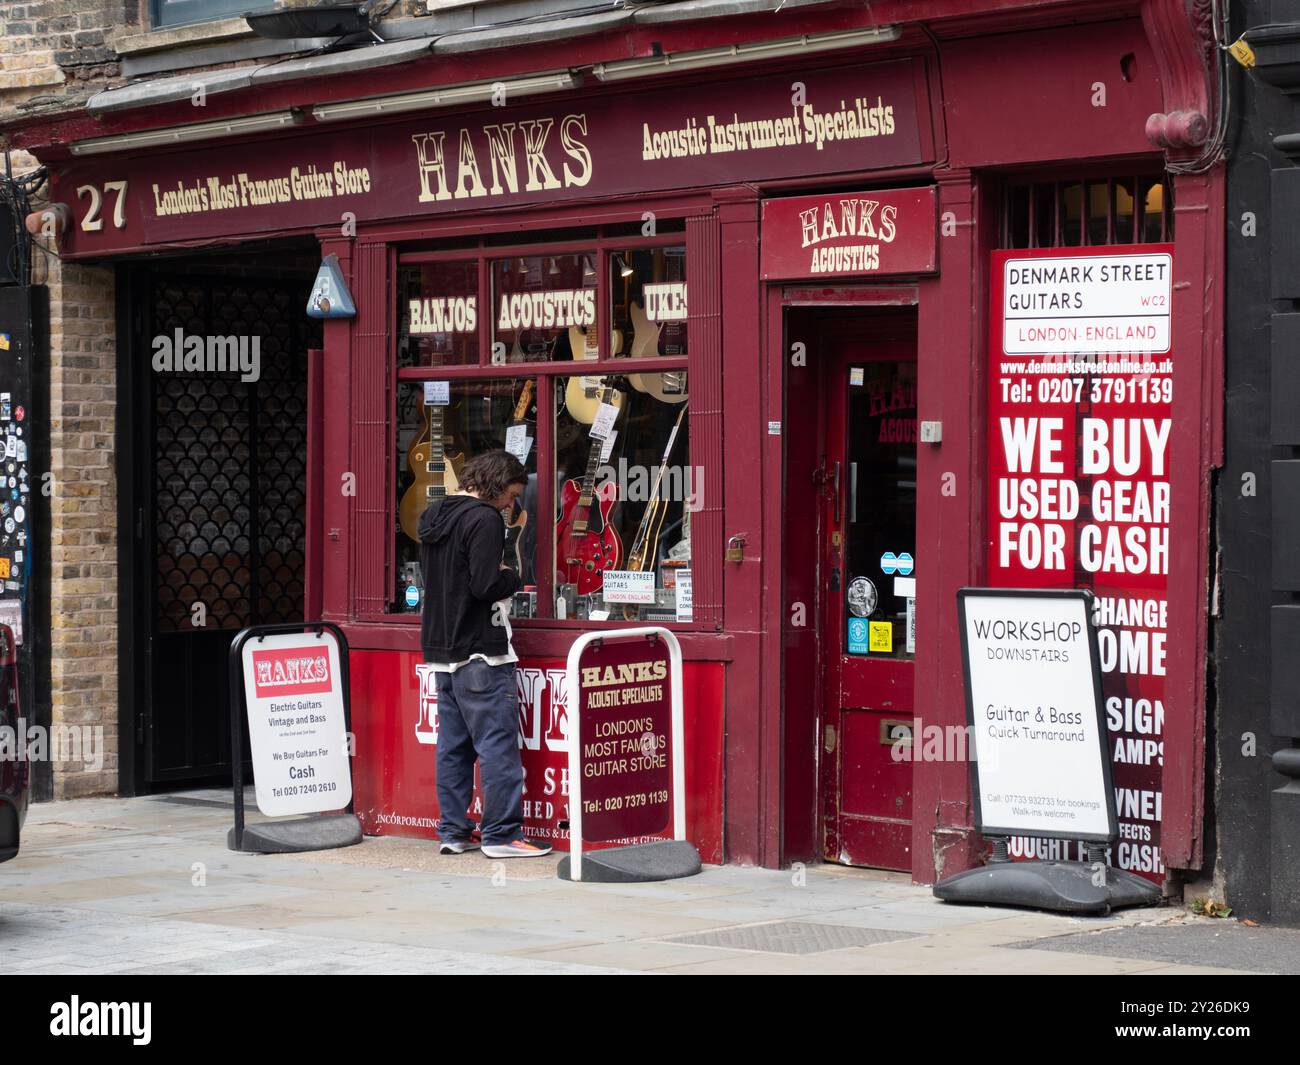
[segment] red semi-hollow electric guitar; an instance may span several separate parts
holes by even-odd
[[[608,522],[617,498],[617,483],[609,481],[594,489],[594,482],[604,441],[592,439],[586,470],[581,481],[570,480],[565,483],[561,499],[561,514],[556,527],[557,568],[560,583],[575,583],[578,596],[588,594],[602,588],[604,571],[618,567],[622,556],[622,544],[616,531]],[[618,390],[601,388],[600,399],[621,408],[623,396]],[[596,503],[601,529],[597,532],[588,527],[593,499]]]

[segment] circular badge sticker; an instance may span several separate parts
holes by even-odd
[[[408,585],[405,592],[405,601],[407,606],[412,607],[418,606],[420,602],[420,591],[415,585]]]
[[[856,617],[869,617],[876,609],[878,602],[878,593],[874,584],[868,577],[856,577],[849,584],[846,596],[849,611]]]
[[[14,511],[14,518],[18,523],[22,523],[25,519],[25,508],[19,504]]]

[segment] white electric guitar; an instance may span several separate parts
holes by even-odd
[[[603,383],[603,377],[592,375],[578,375],[569,378],[565,390],[565,404],[570,414],[576,421],[589,425],[593,423],[600,403],[598,393]],[[574,361],[596,360],[598,356],[598,344],[593,332],[576,325],[569,327],[569,339]],[[616,352],[620,349],[623,339],[621,331],[616,329],[612,333],[611,352]]]

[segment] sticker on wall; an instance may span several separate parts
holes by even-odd
[[[916,579],[909,577],[895,577],[893,587],[894,595],[899,598],[908,599],[915,598],[916,592]]]
[[[869,654],[869,642],[868,622],[864,619],[855,617],[848,620],[847,631],[847,653],[852,654]]]
[[[337,254],[330,254],[322,261],[308,299],[307,315],[314,318],[341,318],[356,316],[356,307],[343,277]]]
[[[869,651],[874,652],[892,653],[893,625],[888,620],[879,622],[869,622]]]
[[[781,421],[768,421],[768,435],[775,436],[781,436]]]
[[[863,386],[864,382],[864,368],[860,367],[850,367],[850,386],[857,387]]]
[[[424,402],[426,406],[450,406],[450,381],[424,381]]]
[[[420,603],[420,591],[415,585],[411,584],[406,587],[405,594],[405,602],[408,607],[413,608],[418,607]]]
[[[847,606],[851,614],[859,618],[869,617],[875,610],[878,603],[878,592],[875,585],[868,577],[854,577],[849,584],[846,593]]]
[[[897,573],[905,576],[911,574],[914,568],[914,561],[910,553],[904,552],[897,555],[892,552],[885,552],[881,557],[880,563],[882,571],[887,574]]]
[[[915,653],[916,638],[915,617],[915,597],[908,597],[906,601],[905,652],[910,655]]]

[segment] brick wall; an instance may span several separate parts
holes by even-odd
[[[123,82],[115,41],[150,32],[148,0],[18,0],[12,3],[0,1],[0,114],[36,97],[80,97]],[[426,0],[398,0],[385,17],[389,21],[426,14],[444,7],[460,7],[474,0],[440,0],[426,7]],[[179,46],[192,38],[191,27],[201,35],[203,22],[184,27],[174,27],[160,35],[174,36]],[[314,6],[320,0],[279,0],[278,7]],[[232,16],[222,16],[227,24]]]
[[[95,749],[103,753],[102,766],[93,770],[82,758],[53,764],[53,792],[56,799],[118,791],[117,499],[114,446],[116,414],[115,282],[113,270],[61,262],[36,250],[33,256],[33,283],[48,285],[50,298],[50,359],[49,366],[51,495],[49,540],[38,530],[36,550],[50,549],[52,726],[55,733],[63,726],[103,728]],[[19,152],[15,159],[15,171],[26,170],[35,161]],[[32,471],[40,485],[44,471]]]
[[[116,792],[118,759],[117,640],[117,497],[114,465],[115,397],[115,355],[114,276],[112,270],[64,263],[51,270],[50,456],[54,482],[51,509],[52,724],[103,727],[103,765],[97,772],[75,761],[54,766],[54,796],[58,798]]]
[[[32,550],[50,551],[52,736],[65,727],[103,728],[93,750],[103,753],[102,766],[92,770],[83,758],[53,763],[54,799],[118,791],[117,501],[114,444],[116,416],[115,282],[113,269],[62,263],[55,257],[33,250],[32,282],[49,288],[50,338],[49,380],[50,470],[32,470],[34,484],[41,490],[47,471],[53,475],[50,503],[51,529],[37,529]],[[36,160],[25,152],[14,152],[10,160],[16,176],[36,168]],[[34,209],[44,208],[46,187],[31,202]]]
[[[137,16],[134,0],[24,0],[5,4],[0,24],[0,111],[38,95],[77,93],[100,88],[120,76],[116,53],[106,42],[106,35],[113,29],[133,24]]]

